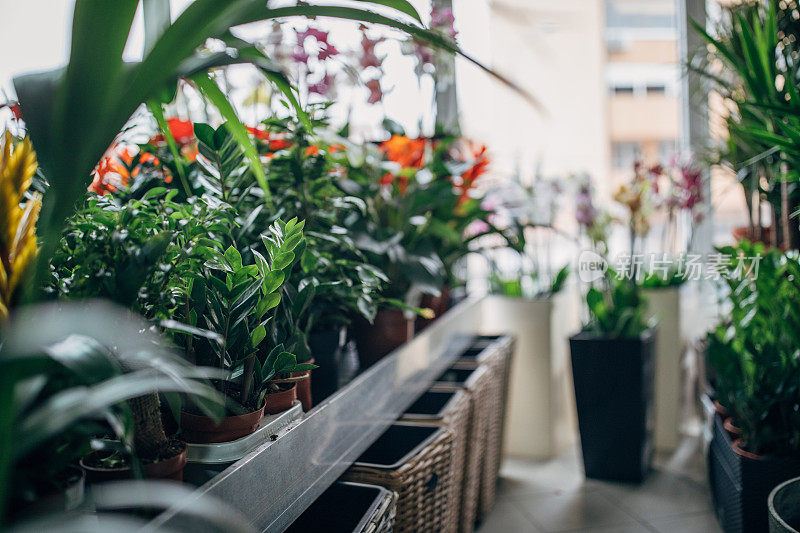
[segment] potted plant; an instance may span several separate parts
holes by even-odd
[[[344,174],[351,144],[329,130],[323,115],[319,119],[311,108],[309,112],[313,129],[291,120],[268,120],[253,131],[261,153],[270,154],[267,172],[275,191],[273,199],[277,210],[298,214],[304,221],[304,246],[290,274],[290,283],[285,284],[273,329],[276,340],[297,356],[299,362],[320,364],[312,376],[305,372],[306,378],[298,381],[298,395],[305,410],[310,410],[313,400],[319,402],[338,389],[340,354],[348,327],[356,316],[368,322],[374,320],[381,300],[380,292],[388,280],[381,270],[371,264],[344,227],[348,218],[360,216],[364,208],[363,201],[346,193],[341,187],[340,179]]]
[[[159,344],[158,336],[148,332],[146,323],[118,307],[96,301],[85,303],[61,303],[18,309],[3,330],[4,343],[0,355],[5,390],[9,393],[7,406],[15,411],[12,416],[3,418],[1,433],[13,442],[13,450],[2,455],[5,476],[0,481],[0,500],[5,510],[23,513],[29,508],[41,511],[42,507],[64,511],[81,503],[84,477],[82,469],[76,469],[80,458],[84,465],[94,449],[104,449],[103,436],[116,437],[117,467],[113,473],[117,478],[137,475],[179,478],[185,459],[185,443],[165,437],[159,410],[143,409],[153,400],[152,391],[181,392],[207,401],[200,403],[208,409],[221,400],[217,392],[197,379],[214,376],[214,372],[188,365]],[[90,468],[90,480],[97,470]]]
[[[345,226],[352,234],[357,247],[364,253],[369,263],[378,267],[391,282],[381,293],[383,307],[377,312],[373,324],[356,317],[352,333],[357,345],[362,368],[366,368],[411,338],[414,332],[414,320],[423,295],[440,296],[445,280],[445,271],[431,232],[432,214],[428,205],[422,200],[425,184],[420,181],[427,146],[425,139],[410,139],[401,135],[395,135],[378,149],[365,147],[362,159],[348,159],[347,178],[341,182],[345,191],[363,199],[365,203],[363,215],[348,218]]]
[[[641,482],[649,471],[652,452],[652,412],[655,330],[645,319],[645,304],[634,281],[610,272],[602,281],[602,288],[591,287],[585,296],[591,319],[584,330],[570,338],[573,379],[585,473],[588,478]]]
[[[800,263],[796,252],[782,253],[774,248],[768,249],[762,244],[743,241],[735,247],[719,248],[719,253],[728,258],[725,296],[731,316],[711,332],[708,339],[707,362],[713,371],[715,400],[723,407],[729,417],[725,421],[717,414],[710,451],[710,480],[720,521],[726,529],[746,531],[767,531],[767,496],[775,485],[800,474],[800,439],[797,416],[800,394],[797,384],[800,373],[800,366],[796,359],[800,314],[797,304]],[[734,437],[724,429],[728,420],[727,429],[735,429]]]
[[[230,416],[218,423],[212,423],[201,415],[186,412],[182,417],[182,426],[190,439],[206,442],[220,442],[239,438],[254,431],[264,412],[274,414],[290,407],[296,395],[296,384],[279,380],[285,374],[310,370],[316,366],[307,363],[298,364],[294,355],[285,351],[283,344],[263,343],[269,338],[268,327],[275,318],[276,310],[281,298],[281,288],[295,260],[294,250],[302,243],[303,223],[293,219],[287,222],[276,221],[262,238],[267,257],[254,250],[255,264],[244,264],[240,252],[231,246],[207,261],[203,273],[190,281],[187,319],[190,325],[216,333],[216,337],[187,337],[184,341],[184,349],[192,351],[196,361],[223,369],[229,377],[217,385],[230,401],[227,406]],[[265,344],[273,347],[266,352]]]

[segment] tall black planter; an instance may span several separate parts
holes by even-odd
[[[311,381],[311,395],[316,405],[333,394],[338,390],[340,371],[341,356],[343,347],[342,339],[346,338],[339,329],[314,332],[310,335],[309,344],[317,368],[313,370]]]
[[[656,330],[650,329],[639,338],[606,338],[592,333],[582,332],[570,338],[573,377],[585,473],[588,478],[634,482],[641,482],[649,471],[652,453],[654,366],[653,356]]]

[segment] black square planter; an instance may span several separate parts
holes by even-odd
[[[652,453],[655,330],[649,329],[638,338],[608,338],[587,332],[582,332],[570,338],[571,360],[585,474],[587,478],[633,482],[641,482],[649,471]]]
[[[800,476],[800,459],[764,457],[758,459],[746,456],[737,452],[728,433],[724,428],[722,418],[717,414],[714,418],[713,437],[709,448],[708,467],[709,480],[718,521],[726,533],[764,533],[768,532],[768,509],[767,500],[770,492],[779,484],[789,479]]]

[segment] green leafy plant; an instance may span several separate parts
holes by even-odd
[[[510,276],[493,269],[489,276],[489,285],[491,293],[505,296],[535,298],[553,296],[562,290],[570,274],[570,265],[565,265],[548,281],[541,279],[537,272],[521,273],[515,276]]]
[[[117,437],[141,461],[156,461],[166,440],[156,404],[155,416],[145,403],[158,400],[152,391],[181,392],[219,404],[221,399],[215,390],[202,382],[200,378],[218,377],[212,371],[187,364],[160,345],[157,336],[147,332],[147,325],[119,307],[95,301],[84,303],[62,303],[21,309],[3,332],[4,343],[0,352],[0,383],[3,399],[0,409],[0,503],[6,511],[8,504],[23,505],[60,489],[66,467],[91,450],[94,439],[106,435]],[[213,403],[197,403],[207,411]]]
[[[771,242],[787,245],[792,248],[800,247],[800,231],[797,224],[788,220],[800,204],[800,190],[797,186],[797,164],[800,159],[800,93],[797,88],[800,70],[794,43],[799,36],[797,25],[784,23],[792,18],[792,7],[776,0],[761,0],[736,4],[725,9],[724,21],[713,35],[699,24],[694,23],[695,28],[709,45],[711,53],[692,64],[692,68],[707,77],[733,110],[726,118],[727,142],[718,150],[717,161],[735,171],[743,186],[750,216],[750,235],[766,240],[761,204],[769,205],[777,222],[772,229]]]
[[[797,304],[800,293],[800,263],[796,252],[785,253],[743,240],[735,247],[720,248],[719,252],[729,257],[726,300],[729,317],[710,333],[707,357],[715,376],[716,399],[729,410],[736,426],[741,428],[742,447],[755,454],[796,457],[800,451],[800,339],[800,308]]]
[[[603,281],[603,288],[590,287],[586,295],[586,301],[590,317],[590,321],[584,330],[610,338],[637,338],[651,326],[645,318],[645,301],[635,283],[626,277],[617,276],[615,272],[609,270]]]
[[[275,310],[281,300],[281,290],[296,259],[295,251],[303,242],[303,223],[293,219],[287,222],[276,221],[262,238],[268,257],[253,250],[255,261],[249,265],[243,262],[241,253],[232,246],[205,262],[205,268],[190,279],[188,325],[217,333],[218,339],[199,338],[192,341],[192,336],[186,339],[184,347],[192,352],[191,357],[199,363],[223,369],[228,374],[228,380],[221,384],[226,394],[247,407],[257,409],[268,389],[269,381],[277,374],[306,369],[291,370],[296,363],[295,356],[284,351],[282,344],[275,342],[271,344],[274,348],[265,352],[263,343],[266,339],[275,340],[269,334],[275,322]],[[235,382],[238,386],[237,392],[230,389],[230,384]]]
[[[299,4],[276,8],[257,0],[198,0],[191,3],[171,25],[168,0],[153,0],[145,10],[145,47],[142,62],[123,63],[122,53],[130,34],[139,0],[120,0],[113,10],[87,0],[77,0],[72,19],[72,39],[69,62],[65,69],[19,76],[14,81],[25,121],[50,187],[45,197],[41,220],[44,238],[43,255],[46,262],[52,254],[58,235],[86,185],[80,177],[87,175],[137,108],[146,101],[158,120],[161,104],[171,100],[178,78],[190,78],[227,119],[230,132],[243,147],[252,171],[269,202],[270,193],[257,157],[245,129],[215,82],[207,73],[209,69],[235,63],[253,63],[284,93],[288,101],[295,104],[301,120],[306,119],[284,74],[254,46],[234,37],[230,31],[232,27],[253,22],[291,17],[331,17],[396,28],[453,53],[459,53],[492,75],[518,89],[515,85],[460,51],[454,43],[438,33],[421,27],[419,14],[407,0],[360,0],[357,7]],[[361,5],[382,5],[398,17],[411,17],[412,24],[363,9]],[[223,40],[228,45],[224,52],[211,52],[201,47],[208,39]],[[67,138],[80,138],[80,143],[64,143]]]

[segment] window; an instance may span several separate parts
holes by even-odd
[[[641,151],[640,146],[638,142],[614,142],[612,146],[612,164],[615,169],[628,170],[632,168],[635,162],[639,159]]]
[[[613,91],[615,95],[633,95],[634,93],[634,87],[632,86],[614,86]]]
[[[606,27],[610,29],[661,29],[670,30],[676,28],[676,12],[674,0],[609,0],[606,5]]]
[[[666,85],[647,85],[646,92],[648,96],[653,95],[664,95],[666,92]]]

